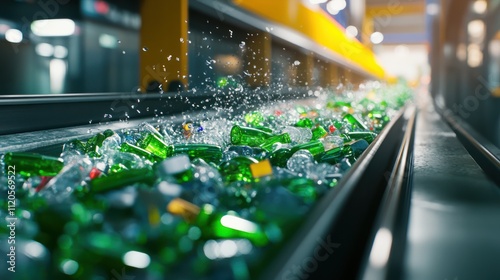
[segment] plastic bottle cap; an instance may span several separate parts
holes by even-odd
[[[183,172],[189,169],[190,167],[190,160],[188,156],[183,154],[179,155],[177,155],[166,159],[162,161],[160,167],[161,169],[164,173],[169,175],[176,174]]]
[[[252,174],[254,178],[258,178],[270,175],[272,175],[272,168],[269,160],[267,159],[264,160],[257,163],[250,164],[250,169]]]
[[[175,215],[179,215],[184,217],[185,219],[190,220],[194,220],[199,213],[201,209],[197,206],[189,202],[179,198],[174,198],[167,206],[167,211]]]

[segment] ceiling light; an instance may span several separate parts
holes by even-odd
[[[370,39],[373,44],[379,44],[383,41],[384,37],[382,33],[380,32],[375,32],[371,34]]]
[[[480,14],[484,14],[486,12],[487,8],[487,1],[483,0],[476,0],[472,5],[472,9],[475,13]]]
[[[346,27],[346,32],[347,36],[353,38],[357,36],[358,34],[358,30],[355,26],[349,25],[351,26]]]
[[[5,38],[8,42],[15,43],[20,43],[23,39],[23,35],[21,31],[17,29],[10,29],[5,32]]]
[[[37,20],[32,22],[31,27],[32,32],[36,35],[42,37],[70,36],[74,34],[76,27],[75,22],[70,19],[47,19],[43,20]]]

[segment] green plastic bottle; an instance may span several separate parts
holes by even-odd
[[[312,128],[313,126],[313,121],[309,118],[303,118],[298,121],[297,122],[295,125],[297,127]]]
[[[121,188],[135,183],[145,183],[151,185],[153,184],[156,178],[155,174],[150,167],[146,167],[146,168],[126,170],[99,177],[90,181],[89,186],[90,187],[89,191],[92,193],[99,193]]]
[[[194,175],[193,173],[193,169],[191,165],[190,158],[184,154],[180,154],[166,159],[159,163],[158,170],[160,174],[160,178],[167,176],[174,178],[176,182],[180,184],[191,181]]]
[[[376,134],[372,132],[361,132],[358,131],[354,132],[348,132],[347,134],[351,140],[358,140],[363,139],[367,141],[369,143],[373,142],[373,141],[377,135],[378,134]]]
[[[313,203],[317,199],[319,194],[317,190],[316,186],[313,180],[307,178],[301,177],[291,178],[282,180],[281,183],[289,190],[296,195],[300,197],[307,203]]]
[[[374,130],[378,132],[382,130],[390,121],[390,117],[385,114],[384,111],[378,110],[373,110],[368,113],[368,119],[369,117],[372,121],[373,119]]]
[[[273,165],[281,167],[286,167],[287,162],[290,157],[296,152],[303,149],[309,151],[316,158],[320,156],[325,150],[324,145],[320,140],[313,140],[306,143],[293,146],[291,149],[279,149],[273,152],[270,156],[270,160]]]
[[[333,164],[339,163],[343,158],[349,158],[353,162],[365,151],[369,144],[365,139],[360,139],[358,140],[354,140],[350,142],[346,143],[341,147],[337,147],[327,151],[323,154],[321,156],[318,160],[320,162],[324,162],[328,163]]]
[[[220,171],[223,178],[226,182],[242,181],[247,182],[251,182],[255,181],[251,172],[250,165],[258,162],[257,160],[251,157],[247,156],[237,156],[228,161],[224,162],[220,165]]]
[[[282,134],[273,136],[265,140],[259,147],[269,152],[270,150],[271,152],[272,146],[276,143],[280,143],[284,144],[291,143],[291,139],[289,134],[288,133],[284,133]]]
[[[292,154],[299,150],[300,150],[304,149],[309,151],[314,156],[316,156],[324,152],[325,151],[323,143],[319,140],[313,140],[306,143],[297,145],[296,145],[291,148]]]
[[[125,142],[121,144],[120,149],[121,152],[125,152],[132,153],[145,158],[151,161],[152,162],[156,162],[160,160],[161,160],[161,158],[146,150],[131,144]]]
[[[85,150],[86,154],[90,157],[99,157],[101,156],[100,149],[101,148],[103,143],[106,138],[114,134],[113,130],[107,129],[102,133],[98,133],[89,139],[87,141],[85,145]]]
[[[192,143],[188,143],[184,144],[177,144],[173,145],[171,155],[187,154],[192,161],[197,158],[201,158],[207,162],[213,162],[218,164],[222,157],[222,151],[221,147],[212,144]]]
[[[322,127],[324,126],[318,126],[312,129],[312,140],[316,140],[324,137],[328,135],[328,132]]]
[[[258,126],[262,126],[265,120],[265,118],[260,111],[254,111],[253,112],[247,113],[244,117],[245,122],[249,125],[253,126],[254,127]]]
[[[343,118],[343,119],[351,125],[353,129],[357,129],[368,130],[367,126],[364,124],[354,116],[350,114],[345,114]]]
[[[3,156],[3,160],[5,165],[5,171],[6,175],[9,171],[12,171],[23,176],[27,176],[28,177],[36,175],[41,176],[55,176],[60,172],[64,165],[63,160],[58,158],[40,155],[36,154],[16,152],[8,152]]]
[[[335,164],[339,162],[344,158],[350,156],[352,153],[351,149],[349,145],[345,145],[341,147],[336,147],[327,151],[322,155],[318,161],[331,164]]]
[[[139,143],[139,146],[144,149],[159,157],[163,159],[167,157],[172,155],[172,146],[171,146],[167,144],[156,134],[152,133],[148,133]]]
[[[236,216],[234,212],[222,213],[216,211],[215,207],[209,204],[205,204],[201,209],[195,223],[202,229],[202,234],[207,238],[244,238],[249,240],[257,246],[263,246],[268,244],[269,240],[263,228],[259,224],[240,217]]]
[[[272,134],[259,129],[247,127],[242,127],[238,125],[234,125],[231,130],[230,134],[231,140],[232,145],[247,145],[253,147],[261,145],[267,139],[273,136]]]
[[[191,223],[196,225],[201,231],[201,238],[206,239],[237,238],[243,238],[247,239],[257,246],[263,246],[269,243],[269,239],[264,230],[260,225],[252,221],[239,217],[234,211],[224,212],[218,211],[212,204],[204,204],[201,208],[184,200],[176,198],[177,199],[172,200],[167,207],[170,213],[182,216]]]
[[[333,108],[334,109],[346,107],[347,108],[351,108],[352,106],[350,102],[342,101],[330,101],[327,103],[327,107],[329,108]]]

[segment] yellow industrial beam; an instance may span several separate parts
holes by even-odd
[[[414,14],[424,14],[426,11],[425,1],[422,1],[419,3],[403,4],[398,1],[392,1],[395,3],[390,3],[386,5],[367,6],[366,9],[365,14],[370,17],[374,18],[381,17],[387,17],[403,15]]]
[[[142,22],[140,32],[140,76],[141,90],[144,92],[148,90],[155,90],[155,84],[161,84],[163,91],[180,89],[187,86],[188,78],[188,0],[177,0],[173,1],[155,0],[141,0],[141,20]]]
[[[261,32],[257,33],[253,33],[249,38],[245,55],[245,69],[248,74],[246,79],[248,84],[252,87],[268,86],[270,84],[271,74],[271,54],[272,46],[271,35],[266,32]]]
[[[286,26],[304,35],[314,42],[337,54],[371,74],[380,78],[385,78],[385,73],[381,66],[376,62],[374,55],[371,50],[362,45],[359,41],[347,37],[344,28],[337,23],[331,16],[317,6],[306,5],[303,0],[232,0],[235,4],[270,21]]]

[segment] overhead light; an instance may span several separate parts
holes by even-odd
[[[426,13],[429,15],[433,16],[438,14],[439,12],[439,4],[435,3],[429,3],[426,7]]]
[[[67,57],[68,53],[68,49],[65,46],[61,46],[59,45],[54,47],[54,52],[53,54],[55,58],[62,58],[60,59]]]
[[[339,13],[338,12],[346,8],[347,4],[345,0],[333,0],[329,2],[328,2],[327,6],[326,4],[327,11],[331,14],[335,15]]]
[[[382,33],[380,32],[375,32],[371,34],[370,39],[373,44],[379,44],[383,41],[384,37]]]
[[[49,65],[50,81],[50,85],[51,93],[60,94],[58,93],[63,93],[64,89],[64,84],[66,76],[67,70],[67,65],[65,61],[60,59],[51,59]]]
[[[481,46],[478,44],[471,43],[467,48],[467,62],[469,66],[473,68],[481,66],[483,61],[483,54],[481,50]]]
[[[8,42],[15,43],[20,43],[23,39],[23,35],[21,31],[17,29],[10,29],[5,32],[5,38]]]
[[[39,55],[43,57],[51,57],[54,53],[54,48],[51,44],[45,43],[39,43],[41,44],[37,44],[35,48],[35,52]]]
[[[475,13],[480,14],[484,14],[486,12],[487,8],[487,1],[483,0],[476,0],[472,5],[472,9]]]
[[[327,5],[327,10],[329,14],[334,15],[336,15],[341,11],[337,10],[336,10],[332,8]]]
[[[358,34],[358,29],[354,26],[351,25],[346,27],[346,32],[347,36],[353,38],[357,36]]]
[[[496,58],[500,57],[500,40],[493,40],[489,42],[488,48],[489,52],[492,57]]]
[[[51,37],[66,36],[70,36],[74,34],[76,27],[75,22],[70,19],[47,19],[43,20],[37,20],[32,22],[31,27],[31,31],[36,35],[42,37]]]
[[[480,37],[484,36],[485,30],[485,25],[483,21],[481,20],[473,20],[469,22],[467,26],[467,29],[469,36],[474,37]]]
[[[101,47],[106,48],[113,49],[117,47],[118,42],[117,38],[111,35],[107,34],[101,34],[99,37],[99,43]]]
[[[129,266],[142,269],[148,267],[151,261],[151,259],[149,255],[145,253],[136,251],[130,251],[124,254],[122,259],[125,264]]]

